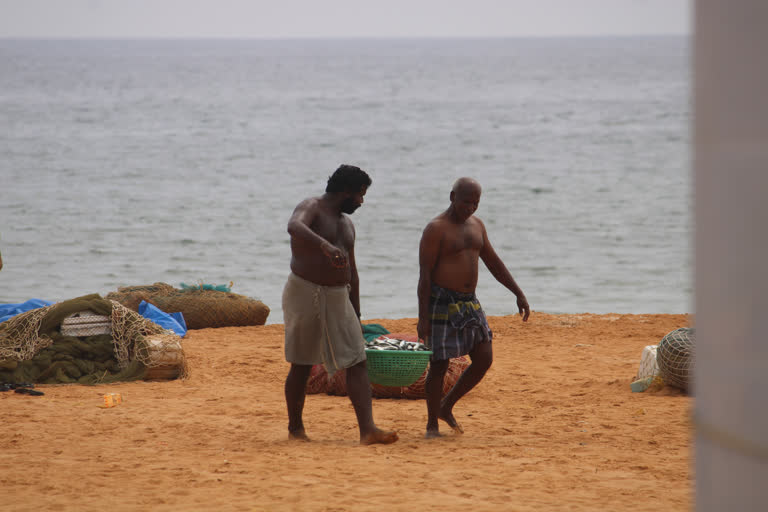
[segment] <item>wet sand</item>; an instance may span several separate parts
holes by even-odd
[[[444,438],[424,440],[426,412],[424,400],[374,399],[374,416],[379,426],[398,430],[401,439],[393,445],[361,446],[352,407],[347,397],[308,394],[304,420],[311,443],[288,441],[283,385],[288,366],[283,357],[283,325],[192,330],[182,342],[191,373],[187,379],[94,386],[38,386],[45,397],[0,393],[4,432],[0,439],[3,466],[0,483],[3,510],[121,511],[126,510],[300,510],[313,511],[450,510],[573,511],[618,510],[647,511],[691,509],[693,490],[690,412],[693,398],[671,388],[632,394],[629,385],[638,369],[643,346],[657,343],[668,331],[690,325],[688,315],[550,315],[534,312],[526,325],[516,316],[492,317],[495,360],[485,379],[457,405],[454,411],[466,434],[458,436],[441,423]],[[397,333],[416,332],[416,319],[370,319]],[[99,407],[106,392],[122,393],[123,404],[106,410]]]

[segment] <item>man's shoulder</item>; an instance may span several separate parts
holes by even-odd
[[[428,221],[422,233],[422,240],[436,240],[445,236],[445,233],[451,229],[450,222],[445,218],[444,214],[441,214]]]
[[[469,222],[472,227],[475,227],[484,228],[484,224],[482,220],[478,217],[476,215],[472,215],[468,220],[468,224]]]
[[[345,224],[346,225],[354,227],[354,224],[350,215],[345,213],[342,213],[340,217],[341,222]]]
[[[450,224],[450,220],[448,216],[447,212],[444,211],[437,215],[428,222],[427,226],[442,226],[448,224]]]
[[[428,222],[426,228],[433,229],[457,229],[463,225],[454,223],[447,213],[443,212],[432,219]],[[462,224],[472,227],[483,227],[484,223],[479,217],[472,215]]]
[[[476,229],[484,230],[485,228],[483,221],[479,217],[473,216],[469,217],[463,224],[456,224],[445,214],[440,214],[428,222],[424,230],[424,233],[440,233],[451,232],[467,228]]]
[[[441,229],[445,225],[445,220],[441,214],[435,217],[428,221],[424,229],[424,232],[432,231]]]
[[[316,196],[312,196],[314,197],[309,197],[304,199],[297,204],[296,209],[304,209],[317,208],[320,202],[321,197]]]

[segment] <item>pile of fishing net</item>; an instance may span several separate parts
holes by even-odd
[[[22,382],[52,384],[69,383],[92,384],[145,379],[170,379],[186,376],[187,369],[179,335],[163,328],[116,302],[104,299],[97,294],[92,294],[21,313],[0,324],[0,382],[17,383]],[[66,329],[68,321],[81,315],[106,319],[108,333],[89,335],[73,335]]]
[[[695,328],[679,328],[665,335],[659,343],[656,353],[656,361],[664,383],[681,389],[685,391],[689,390],[693,373],[693,360],[695,340]]]
[[[346,377],[346,370],[337,371],[333,376],[329,376],[323,365],[314,365],[311,371],[306,390],[307,394],[314,394],[325,393],[329,395],[342,396],[347,396]],[[395,398],[422,399],[426,398],[425,382],[429,367],[423,373],[413,384],[406,386],[387,386],[371,383],[372,397],[377,398]],[[451,358],[443,383],[443,396],[450,390],[466,368],[471,364],[467,357]],[[409,341],[418,342],[418,336],[403,334],[388,334],[386,337]]]
[[[123,287],[106,295],[107,299],[116,301],[131,310],[138,311],[138,307],[142,300],[152,304],[166,313],[182,312],[187,328],[194,329],[241,326],[264,325],[270,312],[270,308],[259,300],[204,285],[189,287],[178,289],[166,283],[158,282],[150,285]]]

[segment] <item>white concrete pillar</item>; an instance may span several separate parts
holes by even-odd
[[[708,512],[768,511],[768,0],[696,0],[693,14],[694,180],[695,224],[696,348],[694,380],[695,459],[695,509]]]

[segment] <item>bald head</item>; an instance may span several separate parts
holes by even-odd
[[[462,177],[457,179],[454,183],[452,188],[452,192],[457,195],[463,195],[469,193],[481,193],[481,185],[475,180],[471,178],[467,177]]]
[[[473,215],[479,205],[481,194],[481,186],[476,180],[467,177],[463,177],[456,180],[452,188],[450,195],[451,206],[448,211],[454,219],[459,222],[463,222]]]

